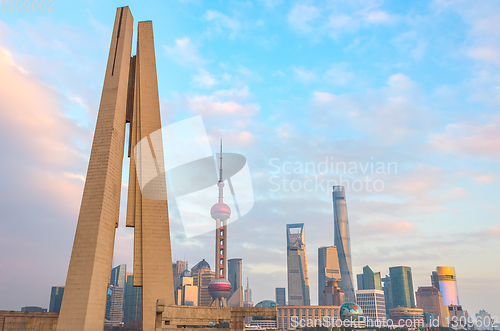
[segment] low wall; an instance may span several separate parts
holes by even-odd
[[[59,313],[37,312],[4,311],[0,311],[0,331],[56,331],[58,317]]]

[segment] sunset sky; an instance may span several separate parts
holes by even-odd
[[[164,126],[201,114],[214,154],[222,137],[226,151],[245,155],[252,179],[255,202],[252,211],[228,226],[228,258],[242,258],[244,283],[249,276],[254,302],[274,298],[274,287],[286,287],[286,223],[304,223],[312,303],[317,305],[317,248],[333,244],[333,216],[330,184],[342,182],[346,187],[354,273],[361,273],[365,264],[385,275],[391,266],[412,266],[415,292],[419,286],[430,286],[430,274],[438,266],[455,266],[461,305],[472,315],[483,309],[500,318],[500,111],[500,1],[295,1],[273,0],[247,1],[54,1],[53,11],[0,9],[0,253],[0,310],[17,310],[29,304],[48,308],[51,286],[64,286],[71,251],[99,104],[116,7],[129,5],[134,18],[134,35],[138,21],[153,20],[162,122]],[[190,268],[202,259],[214,264],[214,233],[186,238],[174,197],[169,200],[173,260],[188,260]],[[133,229],[125,228],[126,190],[129,176],[123,176],[121,223],[117,231],[113,266],[124,263],[132,271]]]

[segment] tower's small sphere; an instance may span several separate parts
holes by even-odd
[[[231,294],[231,283],[227,280],[224,278],[215,278],[209,283],[208,288],[210,296],[214,299],[217,298],[222,299],[220,298],[225,298],[227,299]]]
[[[228,205],[224,203],[216,203],[211,209],[211,215],[213,219],[217,219],[224,220],[229,218],[231,214],[231,211]]]

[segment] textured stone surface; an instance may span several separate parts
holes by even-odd
[[[59,313],[35,312],[2,311],[0,311],[0,331],[55,331],[57,326],[58,318]]]
[[[166,199],[166,183],[164,171],[164,159],[161,135],[161,124],[152,23],[150,20],[138,23],[137,52],[135,66],[135,77],[134,106],[132,125],[132,143],[127,218],[127,226],[134,226],[134,286],[142,286],[142,297],[143,331],[155,330],[156,304],[157,299],[165,299],[167,304],[174,304],[173,274],[172,269],[168,209],[166,200],[152,200],[144,196],[139,184],[146,186],[144,182],[137,179],[146,172],[156,174],[156,178],[147,184],[148,196],[152,193],[156,197]],[[143,145],[154,158],[154,162],[143,162],[139,159],[140,168],[138,173],[136,165],[139,155],[134,150],[134,146],[143,139],[147,139],[147,144]]]
[[[112,266],[115,230],[118,225],[126,115],[126,109],[133,24],[133,18],[128,7],[122,7],[117,9],[101,100],[80,211],[59,319],[57,331],[102,330],[104,323],[107,290]]]

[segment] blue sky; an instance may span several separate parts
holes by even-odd
[[[255,203],[251,212],[229,226],[229,257],[243,257],[244,278],[249,276],[255,302],[274,298],[274,287],[286,287],[285,224],[305,222],[312,303],[317,303],[317,247],[333,244],[333,221],[331,195],[325,187],[308,190],[302,186],[308,180],[366,180],[383,182],[383,189],[375,191],[367,185],[347,192],[355,274],[366,264],[386,275],[390,266],[407,265],[413,268],[414,287],[430,285],[430,275],[437,265],[456,266],[461,304],[472,314],[483,308],[499,318],[500,208],[499,204],[500,114],[500,4],[495,1],[434,1],[413,3],[400,1],[182,1],[142,2],[54,1],[53,12],[0,10],[0,147],[2,151],[0,201],[0,248],[4,253],[0,258],[0,309],[17,309],[25,305],[48,306],[50,286],[64,284],[76,223],[102,85],[116,7],[129,4],[135,21],[153,20],[163,126],[201,114],[214,151],[221,136],[228,151],[245,154],[252,175]],[[173,258],[188,260],[191,267],[203,258],[213,264],[213,235],[185,238],[174,202],[169,204],[173,239]],[[283,163],[325,162],[397,164],[397,173],[376,173],[312,172],[283,173]],[[132,230],[125,227],[121,218],[115,248],[114,264],[125,263],[132,268]],[[277,191],[272,175],[302,185],[296,192],[281,185]],[[277,175],[271,161],[281,169]]]

